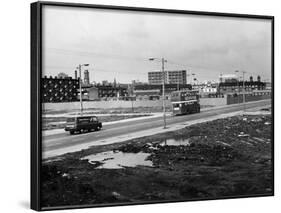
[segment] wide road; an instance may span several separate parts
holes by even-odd
[[[103,129],[97,132],[92,132],[74,135],[70,135],[68,132],[45,136],[42,139],[42,147],[45,153],[52,150],[61,149],[85,143],[93,142],[93,146],[95,140],[100,140],[113,137],[116,137],[127,134],[150,129],[163,126],[163,117],[157,117],[155,118],[149,118],[141,120],[131,121],[109,125],[104,126]],[[181,116],[169,116],[166,118],[167,126],[183,122],[189,121],[193,121],[199,119],[211,117],[216,115],[234,112],[243,110],[244,108],[243,104],[235,104],[233,105],[228,105],[218,108],[210,108],[207,110],[205,110],[200,113]],[[255,102],[250,102],[245,104],[245,109],[248,109],[270,105],[271,100],[265,100],[261,101]]]

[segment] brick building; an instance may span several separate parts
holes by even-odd
[[[224,94],[235,93],[240,92],[240,93],[244,91],[244,89],[245,89],[245,92],[251,92],[255,90],[264,90],[266,89],[266,85],[264,82],[254,81],[246,81],[244,82],[244,86],[245,88],[243,89],[243,82],[241,81],[237,82],[229,82],[219,83],[219,88],[218,86],[219,93]]]
[[[78,101],[77,97],[79,89],[79,80],[77,79],[73,79],[70,77],[61,78],[49,76],[51,77],[46,76],[41,79],[41,86],[42,102],[63,102]]]
[[[108,99],[112,99],[117,98],[129,96],[128,95],[127,87],[119,86],[121,85],[116,86],[112,85],[100,85],[98,84],[88,89],[88,96],[89,100],[93,100]]]

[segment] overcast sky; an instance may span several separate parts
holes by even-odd
[[[218,80],[220,74],[233,74],[236,69],[247,71],[246,77],[253,75],[255,80],[258,73],[264,79],[269,79],[271,75],[271,28],[270,21],[250,19],[216,17],[193,15],[181,15],[158,13],[118,11],[97,9],[89,9],[65,7],[44,6],[43,15],[43,75],[56,75],[60,72],[64,72],[70,76],[74,76],[74,71],[78,64],[89,63],[90,80],[99,82],[103,80],[113,81],[115,77],[118,83],[126,83],[136,80],[147,82],[147,72],[161,69],[161,62],[147,60],[151,57],[164,57],[168,62],[164,68],[168,70],[184,69],[191,73],[195,73],[197,78],[201,82],[208,80]]]

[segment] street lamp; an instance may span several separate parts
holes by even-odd
[[[192,80],[195,85],[194,77],[195,79],[195,73],[190,74],[192,75]]]
[[[194,89],[195,90],[196,89],[195,84],[196,79],[195,76],[196,74],[195,73],[191,73],[191,77],[192,75],[191,79],[191,83],[192,91]],[[192,85],[193,83],[193,87]],[[197,86],[198,88],[198,85]]]
[[[180,78],[178,74],[176,75],[178,75],[177,78],[177,91],[180,91]]]
[[[163,115],[164,127],[162,128],[166,129],[166,111],[165,107],[166,109],[165,104],[165,78],[164,63],[168,61],[163,58],[159,59],[161,58],[149,58],[150,62],[151,61],[157,60],[162,62],[162,97],[163,111]]]
[[[240,91],[239,93],[240,88],[239,81],[239,73],[238,75],[239,71],[240,70],[235,70],[235,73],[237,73],[237,98],[238,96],[237,101],[238,105],[239,103],[239,97],[240,99],[239,95]]]
[[[80,113],[82,117],[83,113],[83,109],[82,94],[82,84],[81,71],[81,67],[84,66],[89,66],[89,64],[80,64],[78,65],[79,73],[79,83],[80,97]]]
[[[186,75],[188,76],[186,77],[190,77],[190,85],[192,85],[192,82],[195,75],[195,73],[191,73]]]
[[[245,98],[245,91],[246,93],[245,88],[245,77],[244,79],[245,75],[246,72],[245,71],[241,71],[242,72],[243,76],[243,91],[242,89],[243,93],[243,107],[245,112],[246,105],[245,107],[245,101],[246,103]],[[234,71],[238,73],[239,72],[241,72],[239,70]]]
[[[242,71],[243,75],[243,97],[244,109],[245,112],[245,94],[246,90],[245,89],[245,81],[244,77],[246,72],[244,71]]]

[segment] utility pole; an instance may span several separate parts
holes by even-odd
[[[162,91],[163,99],[162,104],[163,102],[163,115],[164,125],[164,129],[166,129],[166,113],[165,98],[166,100],[165,95],[165,73],[164,66],[165,60],[166,59],[162,58],[162,68],[163,82],[163,86],[162,90],[164,91]]]
[[[192,74],[190,70],[189,69],[190,74],[187,74],[187,77],[190,77],[190,85],[192,85],[193,79],[195,74],[193,72]]]
[[[131,101],[131,107],[133,114],[134,112],[134,108],[133,101],[134,101],[132,96],[130,97]]]
[[[240,88],[239,81],[239,73],[238,75],[239,71],[238,70],[234,71],[237,73],[237,98],[238,96],[237,101],[238,105],[239,103],[239,97],[240,99],[239,95],[240,91],[239,93]]]
[[[192,79],[194,86],[195,84],[195,80],[194,79],[195,73],[190,74],[192,75]]]
[[[83,116],[83,109],[82,94],[82,85],[81,70],[81,66],[79,63],[79,84],[80,98],[80,115]]]
[[[244,76],[246,72],[244,71],[242,71],[243,75],[243,100],[244,106],[243,104],[244,108],[244,112],[246,108],[245,103],[246,105],[245,100],[245,91],[246,93],[245,89],[245,85]]]
[[[83,116],[83,108],[82,93],[82,83],[81,68],[83,66],[89,66],[89,64],[79,64],[78,68],[79,70],[79,83],[80,97],[80,115]]]
[[[161,60],[162,64],[162,97],[163,113],[163,118],[164,124],[163,128],[166,129],[166,113],[165,98],[165,71],[164,66],[165,62],[166,62],[168,61],[163,58],[159,59],[160,58],[149,58],[150,61],[159,60],[157,61]]]

